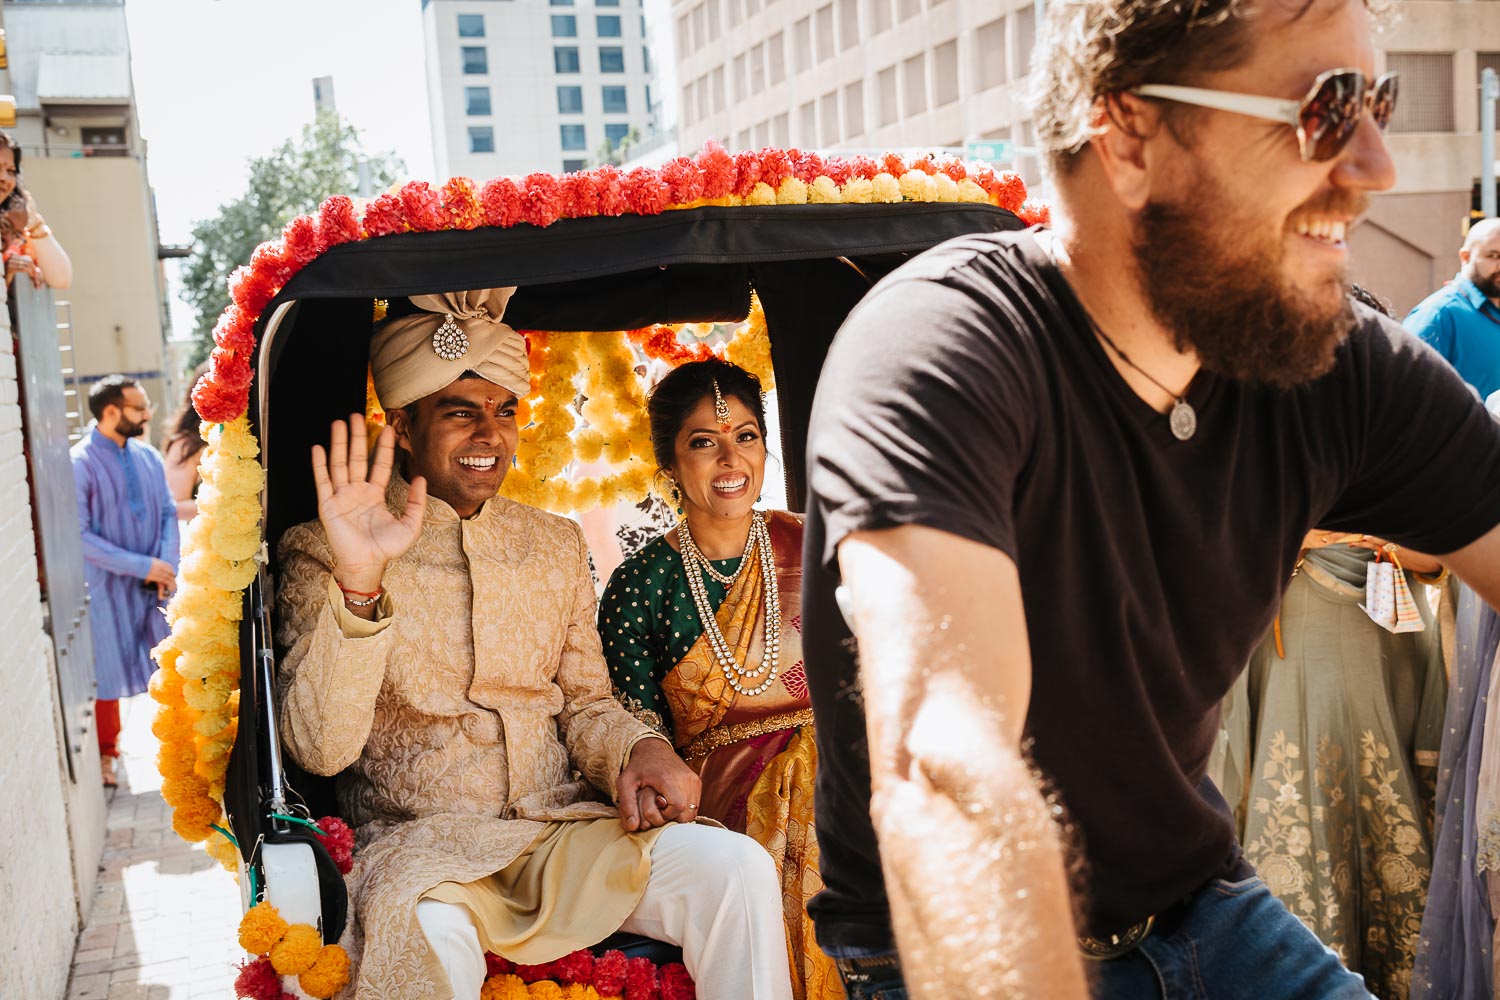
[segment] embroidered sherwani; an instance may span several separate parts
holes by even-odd
[[[422,534],[410,550],[387,567],[377,621],[366,622],[347,611],[332,578],[332,556],[318,521],[293,528],[282,538],[278,628],[286,653],[279,668],[282,737],[293,758],[315,774],[337,774],[341,810],[357,834],[356,864],[348,880],[355,915],[342,941],[358,965],[349,993],[363,1000],[449,996],[448,981],[413,916],[417,900],[441,883],[478,881],[506,868],[559,822],[617,817],[610,799],[631,747],[653,733],[613,699],[594,624],[594,595],[582,533],[575,523],[499,497],[465,521],[442,501],[429,498]],[[645,886],[644,873],[624,889],[599,890],[598,908],[610,933],[631,912]],[[621,831],[642,864],[648,874],[651,838]],[[387,498],[393,512],[404,510],[408,485],[396,476]]]

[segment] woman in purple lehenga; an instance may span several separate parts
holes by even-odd
[[[1466,587],[1459,587],[1455,656],[1439,766],[1434,863],[1413,977],[1412,1000],[1495,1000],[1494,947],[1495,913],[1490,882],[1500,891],[1500,815],[1496,814],[1495,784],[1500,778],[1500,753],[1492,752],[1500,719],[1490,720],[1491,748],[1486,748],[1486,723],[1500,677],[1495,668],[1500,638],[1500,615]]]

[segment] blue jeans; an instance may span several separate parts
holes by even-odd
[[[1142,997],[1169,1000],[1292,1000],[1371,1000],[1361,977],[1345,969],[1338,958],[1273,896],[1258,876],[1239,881],[1212,880],[1195,894],[1172,926],[1154,930],[1135,951],[1116,959],[1089,964],[1095,1000],[1137,1000]]]
[[[899,965],[883,968],[874,968],[867,971],[854,971],[842,960],[877,959],[893,958],[896,953],[889,951],[855,947],[832,947],[824,950],[839,967],[840,976],[845,989],[847,1000],[908,1000],[908,995]]]
[[[1345,969],[1337,957],[1275,898],[1258,876],[1236,882],[1214,879],[1198,891],[1174,921],[1152,932],[1137,949],[1117,959],[1084,963],[1091,978],[1093,1000],[1321,1000],[1372,1000],[1361,977]],[[908,995],[898,969],[889,976],[844,977],[849,1000],[906,1000]]]

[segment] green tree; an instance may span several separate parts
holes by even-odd
[[[592,159],[592,165],[612,164],[618,166],[624,163],[628,159],[631,148],[640,143],[641,139],[638,128],[632,127],[626,135],[615,145],[606,140],[597,148]]]
[[[220,206],[216,216],[197,222],[192,231],[193,251],[179,277],[184,300],[194,309],[195,317],[190,365],[198,365],[213,347],[211,333],[219,315],[230,302],[227,281],[233,269],[248,262],[257,244],[278,237],[287,222],[299,215],[312,212],[327,196],[356,193],[360,162],[367,161],[373,191],[387,189],[404,171],[404,164],[391,152],[371,155],[363,151],[359,131],[333,113],[320,113],[314,122],[266,156],[250,159],[247,189],[239,198]]]

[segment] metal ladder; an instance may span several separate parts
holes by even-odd
[[[73,326],[70,300],[55,301],[55,324],[60,360],[69,444],[75,443],[81,439],[87,428],[87,407],[80,393],[73,342]]]

